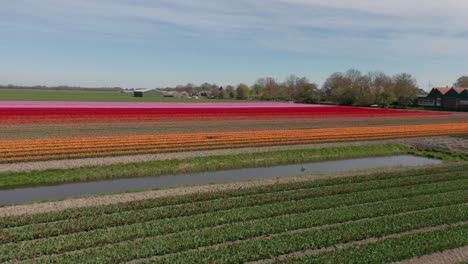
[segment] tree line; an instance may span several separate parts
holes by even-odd
[[[159,88],[161,90],[182,92],[184,91],[193,96],[198,95],[219,99],[235,99],[244,100],[249,99],[271,101],[292,101],[300,103],[324,103],[346,105],[358,105],[363,106],[376,105],[387,107],[391,105],[408,106],[414,103],[419,93],[423,92],[418,86],[416,81],[409,73],[401,73],[392,76],[382,72],[371,72],[364,74],[356,69],[351,69],[345,72],[337,72],[330,75],[321,87],[307,78],[293,75],[288,76],[283,82],[271,77],[260,78],[251,86],[241,83],[236,86],[229,85],[222,87],[215,84],[205,83],[198,86],[191,83],[174,87]],[[104,90],[100,88],[91,89],[87,88],[63,86],[53,87],[38,86],[32,87],[26,87],[9,85],[4,87],[0,85],[0,89],[23,88],[38,88],[58,90],[66,89],[79,90]],[[468,87],[468,76],[462,76],[454,82],[454,87]],[[119,90],[119,87],[105,88],[105,90]]]
[[[192,84],[165,89],[180,91],[185,91],[191,94],[201,91],[210,91],[210,97],[220,99],[249,99],[275,101],[292,101],[300,103],[325,103],[345,105],[378,105],[386,107],[390,105],[396,105],[407,106],[412,104],[417,97],[420,90],[415,79],[409,74],[405,73],[390,76],[382,72],[371,72],[364,74],[357,70],[352,69],[345,72],[337,72],[328,77],[321,88],[317,84],[304,77],[300,77],[293,74],[287,77],[284,81],[280,82],[276,79],[271,77],[260,78],[251,86],[242,83],[235,87],[231,85],[224,87],[220,87],[214,84],[205,83],[197,87]]]

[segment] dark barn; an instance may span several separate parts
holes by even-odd
[[[426,97],[422,97],[418,99],[418,105],[423,106],[438,107],[447,109],[460,110],[468,109],[468,88],[457,88],[459,87],[452,88],[445,87],[441,88],[433,88],[430,93]]]

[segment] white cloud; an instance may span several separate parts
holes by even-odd
[[[355,10],[365,12],[383,15],[414,17],[427,16],[445,16],[449,15],[460,16],[466,16],[466,12],[468,9],[468,2],[464,0],[446,0],[442,1],[436,0],[414,0],[410,1],[404,0],[383,0],[379,1],[371,0],[302,0],[278,0],[287,3],[299,4],[306,6],[325,6],[331,8]]]
[[[185,34],[208,39],[231,39],[235,41],[244,40],[258,48],[264,48],[302,52],[336,53],[339,49],[346,56],[364,52],[371,57],[373,53],[385,52],[397,56],[406,56],[410,54],[418,56],[453,56],[464,52],[467,43],[466,28],[468,24],[468,0],[411,0],[275,0],[239,1],[215,0],[187,1],[183,0],[136,1],[132,0],[41,0],[25,0],[3,3],[1,14],[10,14],[9,18],[17,16],[17,21],[3,21],[0,17],[0,27],[11,27],[16,22],[20,29],[29,28],[35,31],[42,26],[44,31],[80,31],[134,38],[162,37],[166,34]]]

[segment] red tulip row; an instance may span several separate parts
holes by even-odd
[[[39,122],[43,123],[52,122],[93,122],[116,121],[134,121],[157,120],[190,120],[245,119],[272,118],[298,118],[302,117],[315,118],[371,117],[408,116],[421,116],[436,115],[431,112],[381,109],[350,107],[329,106],[325,107],[301,106],[297,107],[269,107],[215,108],[198,108],[194,107],[186,108],[73,108],[69,109],[65,108],[0,108],[0,123],[30,123]]]

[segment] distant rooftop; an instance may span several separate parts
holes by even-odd
[[[463,91],[468,90],[468,88],[458,87],[451,87],[453,88],[445,87],[436,87],[432,89],[438,90],[441,94],[445,95],[448,92],[453,89],[454,90],[459,94],[461,94]]]

